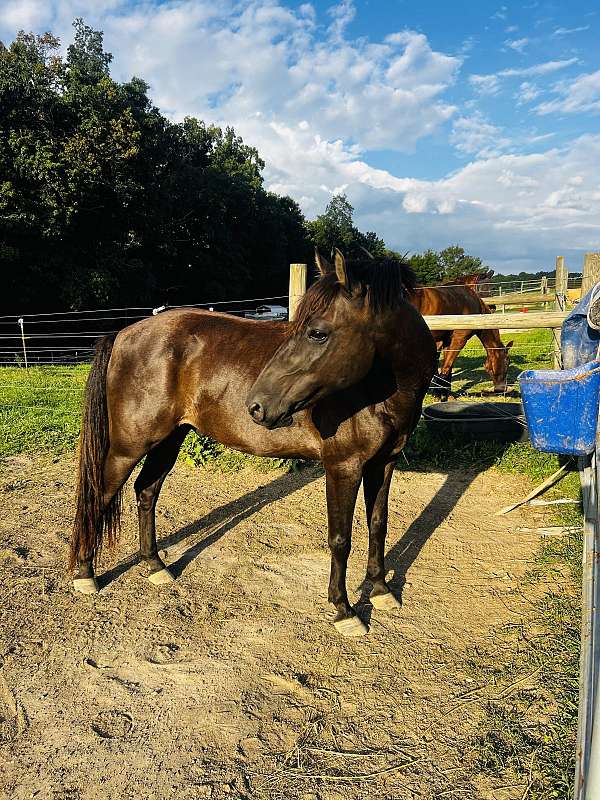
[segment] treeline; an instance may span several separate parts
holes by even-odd
[[[264,164],[255,148],[246,145],[232,129],[222,130],[190,117],[180,124],[169,122],[148,99],[148,86],[138,78],[119,84],[109,75],[110,55],[104,52],[102,35],[77,20],[74,39],[64,59],[57,56],[58,40],[49,34],[39,37],[23,33],[0,53],[0,268],[5,279],[0,304],[9,311],[128,305],[144,306],[167,301],[174,303],[285,293],[287,289],[286,263],[307,259],[310,247],[301,210],[293,200],[264,190],[262,174]]]
[[[148,98],[148,85],[138,77],[121,84],[110,76],[111,55],[103,50],[103,35],[78,20],[74,23],[74,39],[63,59],[58,53],[59,41],[49,33],[39,37],[21,32],[8,48],[0,44],[0,273],[3,277],[0,313],[21,313],[114,306],[148,306],[287,294],[289,262],[311,262],[315,243],[327,254],[336,245],[351,253],[362,246],[375,254],[390,252],[376,233],[362,233],[353,225],[353,209],[344,196],[334,197],[322,215],[307,223],[295,200],[265,190],[262,174],[265,165],[256,149],[245,144],[232,128],[221,129],[190,117],[176,124],[164,117]],[[424,284],[487,268],[457,246],[438,253],[428,251],[411,259]]]

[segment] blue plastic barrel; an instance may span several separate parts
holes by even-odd
[[[600,361],[596,360],[570,370],[530,370],[522,372],[519,376],[523,405],[533,446],[541,451],[574,455],[586,455],[594,449],[597,429],[600,394]]]

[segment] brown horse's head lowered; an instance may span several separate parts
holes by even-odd
[[[270,429],[291,424],[293,413],[311,406],[324,397],[358,383],[372,367],[382,329],[392,312],[406,301],[406,289],[413,286],[414,276],[410,268],[392,259],[364,259],[347,265],[343,255],[336,250],[334,267],[316,252],[316,261],[320,274],[319,280],[309,288],[298,307],[296,319],[290,324],[289,334],[259,375],[247,398],[247,407],[252,419]]]
[[[509,365],[509,353],[510,349],[513,345],[512,341],[504,346],[498,336],[497,339],[487,350],[487,357],[484,363],[484,367],[492,379],[495,393],[504,393],[507,388],[507,376]]]

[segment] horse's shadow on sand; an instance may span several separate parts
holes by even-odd
[[[175,578],[180,577],[186,567],[206,549],[215,543],[241,522],[270,504],[286,497],[323,475],[323,469],[320,464],[309,464],[296,471],[283,474],[268,483],[210,511],[207,515],[162,538],[157,541],[159,551],[174,547],[205,530],[210,532],[203,538],[189,547],[177,560],[167,565]],[[102,589],[140,562],[139,552],[122,560],[116,565],[97,578]]]
[[[269,505],[290,495],[323,475],[321,464],[310,464],[295,472],[283,474],[266,484],[214,509],[203,517],[158,540],[159,550],[172,548],[205,531],[207,535],[192,544],[173,562],[168,565],[176,579],[207,548],[214,544],[241,522]],[[410,524],[400,539],[388,550],[385,561],[388,585],[395,595],[401,600],[408,571],[434,532],[453,510],[462,496],[478,474],[478,470],[453,470],[448,472],[442,485],[419,514]],[[140,562],[139,554],[135,553],[124,559],[99,577],[101,588],[106,586]],[[366,580],[360,585],[361,595],[357,605],[359,614],[368,625],[372,609],[369,601],[370,585]]]
[[[408,571],[419,555],[427,542],[439,526],[454,509],[462,496],[479,473],[479,470],[454,470],[448,472],[442,485],[416,518],[412,521],[402,536],[387,552],[385,557],[386,581],[389,587],[396,597],[401,601]],[[365,623],[370,623],[372,608],[368,600],[372,585],[366,579],[360,586],[361,594],[358,604],[358,612]]]

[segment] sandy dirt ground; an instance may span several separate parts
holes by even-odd
[[[519,618],[513,590],[538,544],[536,535],[515,530],[536,521],[532,510],[495,518],[492,512],[526,493],[529,485],[523,478],[495,473],[397,473],[392,484],[387,559],[392,588],[402,597],[403,609],[395,614],[374,611],[360,590],[366,562],[367,535],[362,500],[356,514],[348,587],[370,629],[366,637],[344,640],[333,628],[326,593],[329,566],[323,478],[320,468],[311,466],[295,473],[244,471],[228,475],[178,464],[163,489],[158,515],[159,539],[178,581],[168,588],[151,586],[136,558],[136,522],[131,485],[126,492],[126,520],[119,551],[103,555],[100,572],[101,592],[91,597],[74,594],[64,568],[72,509],[74,461],[19,457],[3,462],[0,475],[0,797],[16,800],[91,800],[97,798],[340,800],[415,798],[521,798],[524,787],[497,789],[460,782],[464,744],[474,735],[480,710],[468,661],[474,647],[493,648],[493,627]]]

